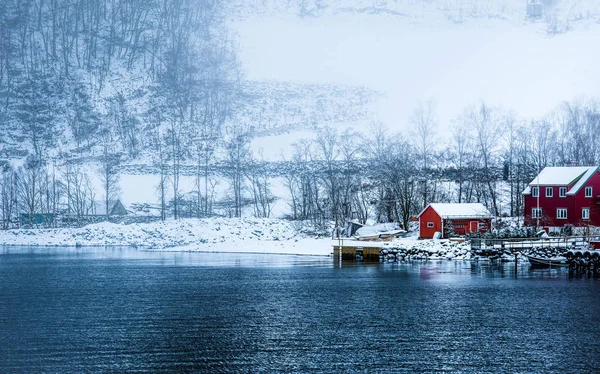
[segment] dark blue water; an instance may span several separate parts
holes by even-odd
[[[281,256],[137,252],[130,249],[12,249],[0,249],[0,372],[344,372],[597,372],[600,368],[600,280],[569,276],[568,270],[531,270],[524,264],[515,277],[514,265],[482,265],[463,262],[334,266],[332,258]]]

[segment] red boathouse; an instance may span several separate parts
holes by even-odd
[[[419,233],[419,238],[433,238],[436,232],[440,232],[443,238],[447,237],[448,226],[451,225],[455,233],[459,235],[465,235],[476,232],[486,232],[492,229],[492,216],[485,206],[479,203],[431,203],[418,215],[420,232]]]

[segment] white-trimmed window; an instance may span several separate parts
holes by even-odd
[[[531,193],[532,197],[538,197],[539,195],[539,187],[532,187],[531,189]]]
[[[593,188],[591,187],[585,187],[585,197],[587,198],[592,197],[593,193]]]
[[[532,215],[531,213],[532,218],[541,218],[542,214],[542,208],[533,208],[532,211]]]
[[[546,187],[545,194],[546,197],[553,197],[553,187]]]
[[[428,228],[433,228],[434,226],[434,222],[428,222],[427,225]]]
[[[567,189],[566,187],[560,187],[559,190],[559,197],[566,197]]]
[[[589,220],[590,218],[590,208],[582,208],[582,219],[585,220]]]
[[[567,219],[567,209],[565,208],[559,208],[557,209],[556,218],[559,219]]]

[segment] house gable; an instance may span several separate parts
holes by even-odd
[[[572,185],[567,193],[567,195],[574,195],[578,193],[582,188],[582,187],[586,185],[591,178],[598,173],[598,169],[598,167],[591,168],[581,177]]]
[[[424,238],[433,238],[435,232],[443,232],[442,225],[442,219],[436,211],[429,205],[418,215],[419,219],[419,237]]]
[[[120,215],[127,215],[128,213],[126,209],[119,199],[115,200],[108,200],[108,208],[109,216]],[[106,216],[106,201],[96,201],[93,207],[93,212],[92,210],[91,215],[98,216]]]

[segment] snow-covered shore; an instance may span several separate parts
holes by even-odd
[[[0,245],[39,246],[135,246],[150,250],[246,253],[263,253],[309,255],[329,255],[333,253],[330,238],[319,238],[300,233],[294,223],[286,220],[245,218],[239,219],[212,218],[210,219],[194,219],[125,225],[109,223],[92,224],[81,228],[37,229],[23,229],[0,231]]]
[[[282,219],[231,218],[211,218],[209,219],[186,219],[161,222],[128,224],[101,223],[88,225],[81,228],[31,229],[0,230],[0,246],[45,246],[66,247],[89,246],[128,246],[140,248],[144,250],[234,253],[254,253],[329,256],[333,254],[333,245],[341,244],[359,247],[368,246],[381,247],[383,256],[400,260],[468,260],[480,258],[470,250],[470,243],[451,240],[418,240],[415,235],[397,239],[390,242],[359,242],[349,239],[333,240],[328,236],[319,238],[309,225]]]
[[[260,253],[327,256],[333,253],[333,245],[340,244],[329,237],[320,237],[304,232],[308,225],[281,219],[231,218],[212,218],[208,219],[186,219],[152,223],[118,224],[105,222],[77,228],[37,229],[21,229],[0,231],[0,245],[23,246],[61,246],[65,247],[86,246],[134,246],[145,250],[238,253]],[[409,255],[405,259],[469,259],[468,246],[446,240],[430,240],[418,241],[415,236],[377,244],[395,248]],[[357,243],[367,245],[367,241]]]

